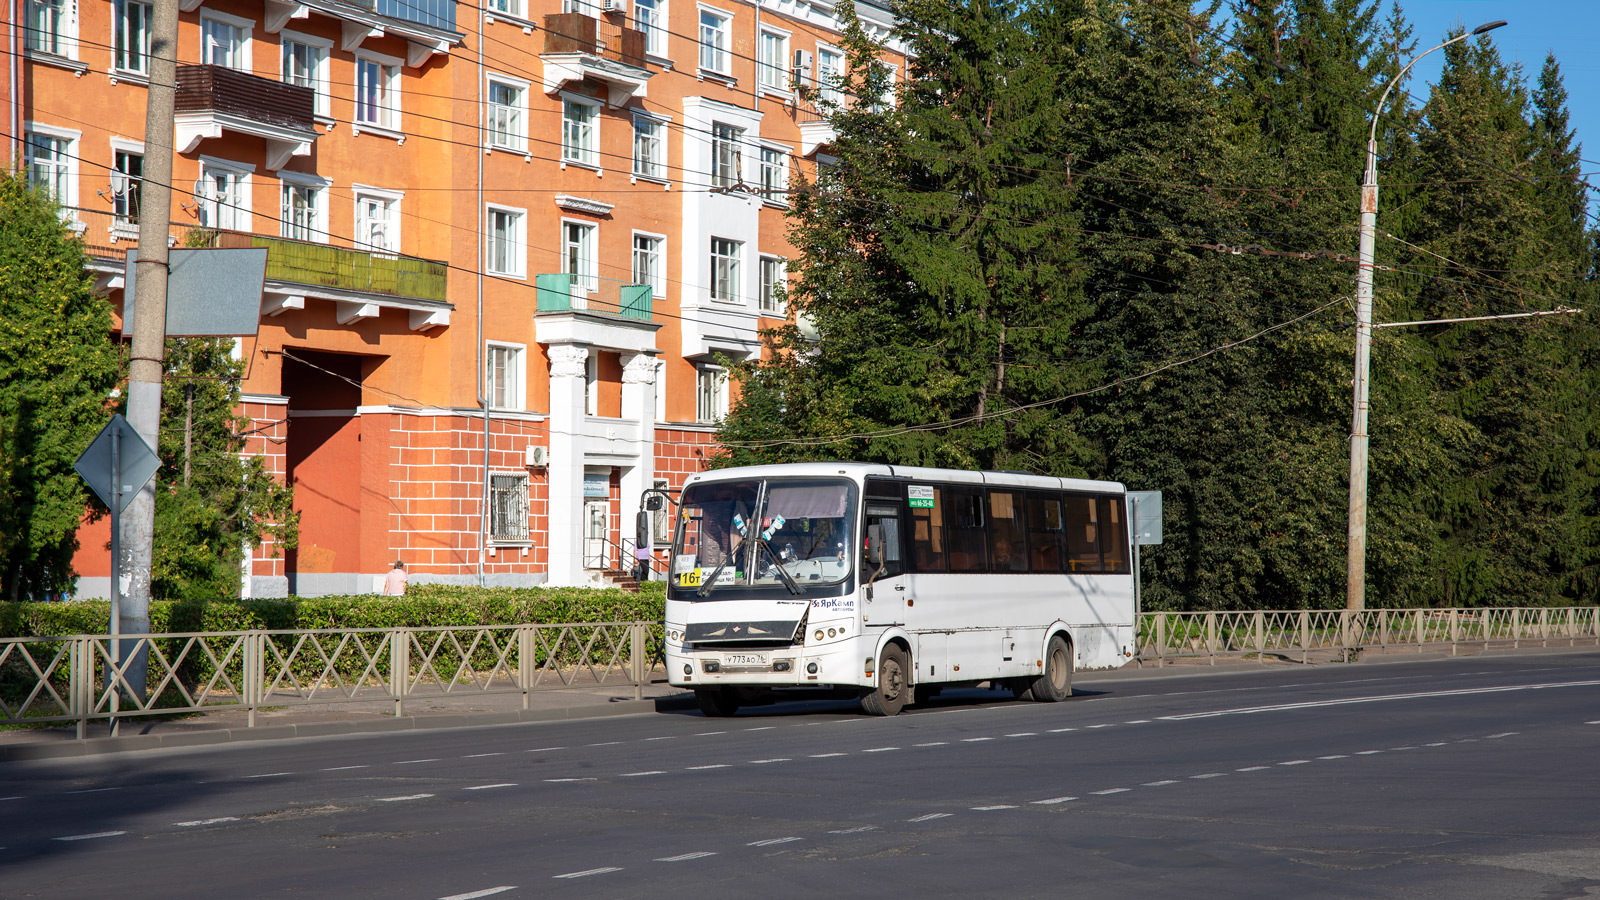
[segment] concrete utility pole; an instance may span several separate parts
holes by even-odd
[[[143,171],[140,189],[139,249],[134,318],[132,323],[127,421],[158,452],[167,309],[168,246],[174,151],[174,118],[179,0],[154,0]],[[141,488],[122,520],[120,573],[126,584],[120,611],[119,633],[131,636],[148,635],[155,497],[153,479]],[[128,669],[127,687],[141,697],[145,689],[147,650],[142,650]],[[125,332],[131,324],[124,319]]]
[[[1354,400],[1351,432],[1347,560],[1347,610],[1364,610],[1364,590],[1367,510],[1369,374],[1374,260],[1378,198],[1376,133],[1379,117],[1389,94],[1419,60],[1446,46],[1506,25],[1504,20],[1484,24],[1473,30],[1446,41],[1414,57],[1386,87],[1373,111],[1361,197],[1360,231],[1356,299],[1357,327],[1353,383]]]

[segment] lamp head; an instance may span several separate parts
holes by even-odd
[[[1509,24],[1504,20],[1498,20],[1480,25],[1471,32],[1471,36],[1477,36]]]

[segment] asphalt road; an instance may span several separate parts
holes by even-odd
[[[1016,703],[973,691],[888,719],[867,718],[847,704],[785,704],[716,721],[694,713],[216,747],[0,766],[0,897],[102,898],[199,897],[477,898],[1120,897],[1558,898],[1600,895],[1600,652],[1097,681],[1063,704]]]

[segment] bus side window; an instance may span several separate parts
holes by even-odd
[[[1098,511],[1095,497],[1068,494],[1066,498],[1066,541],[1068,560],[1068,571],[1080,574],[1101,572],[1101,562]]]
[[[1102,497],[1097,500],[1101,530],[1102,558],[1102,572],[1127,575],[1131,570],[1129,558],[1127,518],[1121,497]]]
[[[876,577],[889,578],[903,574],[905,570],[904,558],[901,549],[901,537],[898,501],[882,501],[869,498],[866,505],[866,520],[869,536],[872,526],[881,526],[883,561],[882,574]],[[863,563],[864,576],[870,578],[877,574],[876,567]],[[863,541],[868,538],[864,534]]]
[[[947,522],[949,529],[949,571],[954,572],[984,572],[986,567],[985,492],[981,487],[956,487],[949,490],[950,498]]]
[[[946,567],[946,552],[943,520],[944,492],[943,488],[933,488],[932,493],[932,506],[909,506],[910,533],[914,570],[918,572],[944,572]]]
[[[1022,493],[1009,491],[989,491],[988,526],[990,558],[990,571],[996,573],[1021,572],[1028,570],[1027,544],[1024,529]]]
[[[1064,572],[1062,543],[1064,535],[1064,526],[1060,495],[1029,493],[1027,501],[1027,521],[1029,536],[1031,570],[1038,572]]]

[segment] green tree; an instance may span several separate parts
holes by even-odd
[[[77,548],[76,532],[90,495],[72,465],[110,416],[108,393],[117,383],[118,351],[111,337],[111,310],[104,300],[95,296],[80,241],[68,230],[58,206],[43,194],[31,190],[21,173],[0,174],[0,593],[10,599],[39,599],[70,587],[74,574],[70,563]]]

